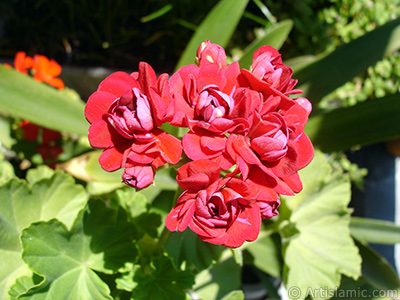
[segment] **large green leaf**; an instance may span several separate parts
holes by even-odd
[[[216,262],[221,255],[222,251],[222,247],[208,243],[202,241],[195,233],[190,230],[186,230],[182,233],[174,232],[170,234],[164,248],[167,255],[173,259],[175,266],[179,268],[183,262],[189,263],[196,267],[198,271],[208,268],[212,263]]]
[[[276,278],[281,278],[281,274],[283,263],[281,255],[281,246],[278,240],[276,235],[269,235],[258,239],[254,242],[250,243],[246,246],[246,250],[249,251],[252,256],[254,266],[268,274]]]
[[[284,236],[284,279],[288,292],[294,288],[299,289],[300,294],[298,298],[304,298],[309,291],[324,287],[332,289],[338,286],[340,282],[341,274],[354,278],[360,276],[361,260],[358,254],[358,250],[351,237],[349,229],[350,215],[347,206],[350,200],[350,183],[348,178],[342,174],[326,173],[321,177],[320,168],[327,170],[329,165],[322,153],[316,152],[316,159],[307,167],[300,172],[300,176],[307,173],[304,177],[305,187],[299,195],[301,201],[295,197],[283,197],[283,200],[288,207],[293,209],[287,227],[295,227],[299,233],[285,237],[286,230],[282,228]],[[327,299],[320,295],[314,299]],[[313,185],[312,189],[310,184],[312,179]]]
[[[210,40],[211,42],[216,43],[224,47],[227,45],[247,5],[248,0],[221,0],[210,12],[204,20],[199,26],[186,47],[177,64],[176,69],[182,66],[195,63],[196,51],[200,44],[206,40]]]
[[[253,52],[263,45],[269,45],[277,49],[281,47],[286,40],[293,26],[293,20],[285,20],[272,27],[267,30],[265,36],[264,36],[253,41],[244,51],[244,55],[240,58],[239,63],[242,68],[248,69],[252,62]]]
[[[334,297],[331,299],[342,299],[347,298],[363,300],[363,299],[382,300],[396,299],[400,292],[400,281],[398,275],[391,265],[386,260],[367,245],[362,243],[357,243],[362,259],[362,276],[356,280],[350,278],[344,277],[339,288],[333,291]]]
[[[89,124],[85,119],[84,114],[84,103],[75,99],[71,99],[67,94],[62,92],[43,83],[39,83],[30,77],[0,65],[0,111],[10,115],[11,117],[26,119],[36,124],[59,131],[83,135],[87,135]]]
[[[219,300],[227,294],[234,290],[239,290],[241,287],[241,267],[232,256],[232,252],[231,249],[226,249],[216,264],[212,265],[207,269],[202,271],[196,275],[196,283],[194,287],[194,291],[201,299],[214,300]]]
[[[353,146],[370,144],[387,140],[400,136],[400,123],[398,120],[400,113],[400,94],[396,94],[379,99],[364,102],[352,107],[337,109],[327,113],[311,117],[306,126],[305,131],[312,141],[315,146],[326,152],[341,150],[345,150]]]
[[[299,70],[292,77],[299,80],[299,88],[305,90],[305,97],[309,99],[313,104],[317,104],[323,97],[364,71],[366,71],[369,66],[373,65],[380,60],[386,55],[394,51],[400,47],[400,17],[378,28],[322,57],[314,62]]]
[[[133,299],[138,300],[186,300],[188,295],[185,290],[191,289],[194,283],[194,277],[189,270],[181,271],[175,269],[169,258],[162,256],[162,257],[155,259],[152,264],[150,272],[140,267],[135,271],[134,280],[137,284],[133,291]]]
[[[22,229],[30,225],[30,223],[41,220],[48,220],[56,217],[70,227],[79,210],[83,208],[87,200],[87,196],[83,187],[75,184],[72,177],[60,171],[56,171],[50,178],[45,178],[35,181],[36,175],[30,172],[28,176],[35,183],[29,183],[25,181],[17,179],[11,179],[0,187],[0,295],[0,299],[9,299],[7,291],[17,277],[25,275],[31,276],[31,272],[24,263],[21,258],[21,247],[19,238]]]
[[[385,221],[374,219],[355,217],[351,218],[350,226],[351,234],[357,239],[365,242],[372,243],[389,244],[393,244],[400,243],[400,227],[392,222]]]
[[[22,258],[34,272],[44,277],[42,282],[20,295],[19,299],[72,299],[76,300],[97,299],[112,299],[107,284],[100,279],[94,270],[107,273],[113,273],[124,267],[126,263],[135,261],[137,252],[134,242],[136,235],[135,227],[127,221],[127,216],[124,210],[107,208],[103,201],[90,201],[86,210],[82,210],[76,219],[70,231],[65,225],[56,219],[34,223],[22,232],[21,240],[23,248]]]

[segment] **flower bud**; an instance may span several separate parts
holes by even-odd
[[[226,66],[226,57],[225,50],[220,46],[216,44],[211,43],[209,40],[207,40],[201,44],[197,50],[196,55],[196,62],[199,66],[212,63],[217,63],[221,68],[225,68]]]
[[[125,168],[123,173],[122,175],[122,179],[124,183],[130,186],[138,189],[142,189],[147,187],[151,184],[153,183],[154,179],[155,172],[151,166],[143,165],[136,165],[136,166]]]

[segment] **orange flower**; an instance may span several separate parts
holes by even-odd
[[[61,66],[54,60],[49,60],[46,56],[35,54],[33,58],[33,66],[34,74],[33,76],[36,81],[40,82],[44,82],[56,88],[63,89],[64,87],[64,82],[60,78],[56,78],[61,72]]]
[[[26,57],[26,53],[22,51],[20,51],[16,53],[14,60],[14,66],[15,70],[19,72],[24,74],[28,74],[28,69],[32,67],[33,65],[33,60],[31,57],[27,56]],[[8,68],[14,68],[9,64],[5,63],[4,66]]]

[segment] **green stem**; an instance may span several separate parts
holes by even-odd
[[[163,252],[163,248],[168,238],[171,233],[171,231],[164,225],[163,231],[162,232],[159,238],[157,245],[157,252],[158,254],[162,254]],[[176,205],[177,201],[177,200],[183,191],[183,189],[178,186],[175,192],[174,197],[171,208],[172,208]]]

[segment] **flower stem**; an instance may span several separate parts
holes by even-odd
[[[157,247],[157,252],[158,254],[162,254],[163,252],[163,248],[168,238],[171,233],[171,231],[164,225],[163,231],[162,231],[160,236],[158,240]],[[177,201],[177,200],[183,191],[183,189],[178,186],[175,192],[171,208],[172,208],[176,205]]]

